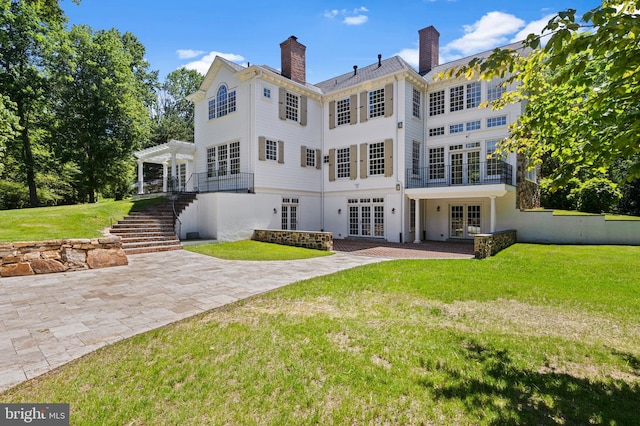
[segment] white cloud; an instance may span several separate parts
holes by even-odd
[[[332,9],[334,10],[325,11],[324,16],[329,19],[332,19],[336,17],[339,13],[340,12],[336,9]]]
[[[339,16],[343,17],[342,23],[346,25],[354,26],[365,24],[368,20],[368,16],[364,14],[370,11],[366,6],[362,6],[351,10],[345,9],[337,10],[339,9],[326,10],[323,15],[326,19],[333,19]]]
[[[365,15],[356,15],[358,16],[346,17],[344,18],[343,23],[347,25],[361,25],[367,22],[369,18]]]
[[[399,56],[409,63],[411,65],[415,67],[419,67],[419,49],[406,48],[394,54],[394,56]]]
[[[190,62],[183,66],[188,69],[192,69],[198,71],[200,74],[205,75],[212,63],[216,56],[219,56],[230,61],[238,63],[244,61],[244,57],[240,55],[231,53],[225,53],[213,51],[198,60]]]
[[[465,56],[476,53],[488,50],[497,46],[504,45],[510,40],[509,36],[517,32],[525,25],[525,21],[513,15],[495,11],[486,14],[473,24],[463,26],[465,34],[462,37],[452,41],[446,45],[441,49],[443,56],[461,54]]]
[[[205,51],[188,49],[187,49],[180,49],[176,51],[177,54],[179,59],[188,59],[196,57],[206,52]]]

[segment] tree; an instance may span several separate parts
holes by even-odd
[[[161,144],[173,139],[188,141],[194,141],[194,108],[192,103],[186,99],[187,96],[197,91],[204,77],[196,71],[181,68],[168,74],[158,91],[156,101],[152,111],[154,126],[149,146]]]
[[[15,114],[19,122],[19,135],[7,140],[7,152],[17,160],[17,170],[24,179],[29,191],[29,205],[35,206],[39,205],[36,181],[36,171],[39,166],[34,152],[42,143],[43,129],[41,125],[48,110],[44,99],[49,90],[48,82],[42,70],[47,57],[55,50],[54,46],[58,41],[66,20],[57,0],[0,0],[0,92],[9,98],[15,105]]]
[[[15,114],[15,105],[4,95],[0,94],[0,174],[1,176],[4,169],[4,155],[6,143],[14,138],[18,133],[19,127],[18,122],[18,118]]]
[[[446,71],[445,76],[479,74],[481,79],[489,80],[497,76],[508,76],[508,83],[518,82],[516,90],[509,92],[491,107],[500,108],[512,102],[524,102],[524,112],[510,128],[510,136],[501,144],[504,150],[526,154],[532,160],[531,165],[539,164],[546,154],[557,161],[558,167],[551,172],[551,187],[562,187],[583,170],[587,170],[593,175],[604,173],[618,160],[630,160],[627,179],[640,178],[640,60],[640,45],[637,38],[640,33],[640,0],[604,0],[602,5],[585,13],[580,21],[576,21],[576,11],[572,9],[559,13],[547,24],[545,31],[550,38],[544,47],[540,47],[541,36],[530,34],[523,43],[523,49],[511,50],[496,49],[488,58],[472,60],[467,66]]]
[[[97,192],[107,189],[126,190],[130,183],[130,178],[133,167],[132,154],[148,138],[150,121],[146,101],[152,99],[154,74],[147,71],[148,64],[143,60],[144,48],[131,33],[121,34],[115,29],[94,32],[88,26],[74,26],[69,33],[69,43],[66,50],[60,53],[56,66],[52,69],[53,77],[56,82],[56,105],[55,146],[62,160],[74,162],[79,171],[78,190],[82,199],[87,195],[90,202],[95,202]]]

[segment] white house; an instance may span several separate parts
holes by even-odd
[[[333,232],[334,238],[378,238],[393,242],[473,238],[474,234],[503,230],[502,223],[518,206],[527,207],[531,203],[517,193],[531,177],[516,173],[518,164],[514,154],[502,158],[490,157],[497,142],[508,134],[507,126],[521,113],[518,104],[501,111],[478,107],[481,102],[498,98],[505,89],[500,81],[436,80],[437,73],[471,58],[438,66],[439,33],[432,26],[420,30],[420,67],[417,71],[400,57],[373,60],[372,64],[313,85],[306,81],[305,64],[306,47],[293,36],[281,43],[281,71],[264,65],[241,66],[216,56],[199,90],[189,97],[195,106],[195,144],[174,141],[136,153],[139,163],[139,189],[143,192],[142,165],[146,162],[164,164],[165,183],[170,172],[180,189],[197,192],[197,200],[180,215],[180,238],[196,231],[201,238],[215,238],[222,241],[249,238],[254,229],[292,229]]]

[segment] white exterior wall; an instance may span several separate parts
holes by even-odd
[[[254,84],[255,108],[255,128],[253,138],[251,142],[253,155],[256,192],[279,190],[304,191],[318,192],[322,190],[321,180],[322,171],[313,167],[301,167],[301,146],[311,149],[322,149],[322,107],[319,99],[315,99],[305,91],[296,89],[294,85],[288,86],[287,90],[292,93],[307,96],[307,125],[303,126],[296,122],[279,119],[279,87],[275,84],[258,78]],[[277,141],[284,141],[284,165],[275,161],[258,161],[258,138],[261,136]],[[271,89],[271,99],[264,98],[263,91],[265,87]]]
[[[404,166],[404,129],[398,129],[398,117],[404,117],[404,81],[394,83],[394,95],[393,116],[370,118],[364,123],[360,122],[359,110],[357,124],[345,124],[329,130],[329,100],[325,101],[323,106],[324,138],[323,156],[328,155],[330,149],[348,148],[352,145],[356,145],[357,165],[356,179],[344,178],[336,178],[334,182],[329,182],[329,166],[323,163],[322,179],[324,184],[324,231],[333,232],[335,238],[346,238],[349,234],[348,198],[384,198],[384,210],[385,238],[389,241],[399,241],[399,235],[402,231],[404,204],[402,200],[402,191],[396,191],[396,184],[401,182],[402,170]],[[360,159],[360,145],[383,142],[387,139],[393,139],[393,173],[391,177],[379,176],[368,176],[362,180],[360,176],[361,167],[368,167],[368,159]],[[362,87],[358,87],[329,96],[331,100],[340,100],[355,94],[360,103],[360,92],[373,90],[383,87],[392,81],[384,80]],[[337,214],[340,208],[342,214]]]
[[[214,81],[209,88],[205,98],[195,104],[195,142],[196,148],[194,173],[203,173],[207,171],[207,149],[217,145],[240,141],[240,172],[249,172],[249,159],[250,155],[249,134],[250,122],[249,83],[241,83],[227,67],[221,66]],[[226,84],[229,91],[236,90],[236,111],[225,116],[209,120],[208,115],[208,100],[215,97],[221,84]]]

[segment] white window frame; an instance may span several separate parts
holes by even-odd
[[[368,145],[368,176],[384,176],[385,172],[385,141],[380,142],[372,143]]]
[[[464,132],[464,124],[462,123],[455,123],[457,124],[453,124],[449,125],[449,134],[453,134],[462,133]]]
[[[487,87],[487,100],[491,102],[491,101],[495,101],[499,100],[506,91],[505,83],[505,79],[495,79],[488,82]]]
[[[471,82],[466,85],[466,108],[469,109],[474,108],[478,108],[481,102],[482,96],[482,87],[480,82]]]
[[[285,118],[295,122],[299,122],[300,112],[300,96],[290,92],[286,90],[285,95]]]
[[[433,116],[440,115],[445,113],[445,90],[443,89],[438,91],[429,93],[429,116]]]
[[[455,112],[464,110],[465,104],[465,94],[464,85],[458,85],[460,86],[449,87],[449,112]]]
[[[444,126],[441,126],[437,127],[429,128],[429,137],[432,137],[441,136],[445,134],[445,128]]]
[[[339,126],[350,124],[351,120],[350,113],[350,98],[347,98],[336,101],[336,112],[335,110],[336,118],[336,125]]]
[[[418,141],[413,140],[412,145],[412,173],[417,176],[420,172],[421,156],[421,148],[422,144]]]
[[[412,108],[413,117],[420,119],[421,117],[421,94],[419,90],[417,88],[413,87]]]
[[[207,148],[207,177],[212,178],[222,176],[234,175],[240,173],[240,141],[233,142],[214,146]]]
[[[368,92],[368,117],[369,119],[381,117],[385,116],[385,87],[377,89]]]
[[[505,115],[501,115],[503,116],[490,117],[486,119],[486,127],[488,128],[492,128],[506,126],[507,122],[507,116]]]
[[[210,121],[217,118],[223,117],[236,111],[236,90],[229,90],[226,84],[222,84],[218,88],[216,95],[208,100],[208,117]]]
[[[281,215],[281,230],[297,230],[298,226],[299,198],[282,198]]]
[[[336,179],[349,179],[351,171],[350,166],[350,155],[351,151],[349,147],[345,148],[338,148],[336,151]]]
[[[316,150],[314,149],[306,148],[306,166],[309,167],[315,167],[316,165]]]
[[[277,163],[278,157],[278,145],[277,141],[269,139],[265,139],[265,160],[270,161],[276,161]]]

